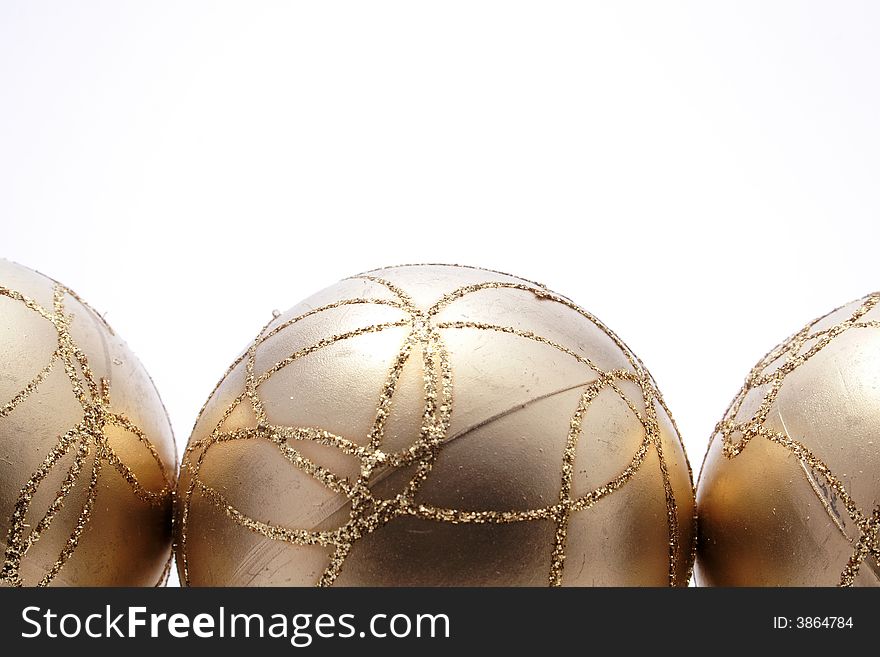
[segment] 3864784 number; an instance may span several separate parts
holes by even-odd
[[[853,621],[852,617],[836,617],[832,616],[822,617],[811,617],[796,617],[794,626],[799,629],[844,629],[853,627]]]

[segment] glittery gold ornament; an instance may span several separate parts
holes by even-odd
[[[690,472],[678,433],[649,373],[628,348],[596,318],[541,285],[496,272],[457,266],[424,265],[386,268],[344,280],[269,321],[216,387],[197,421],[184,458],[178,490],[178,565],[182,582],[193,585],[685,585],[694,549],[694,502]]]
[[[842,307],[813,322],[766,355],[752,370],[743,388],[716,429],[702,469],[698,493],[700,528],[697,580],[701,585],[793,586],[880,585],[880,306],[879,292]]]
[[[172,499],[176,462],[173,438],[165,410],[147,373],[122,341],[98,314],[65,287],[38,273],[5,260],[0,260],[0,535],[6,539],[0,584],[16,586],[76,585],[156,585],[164,581],[170,567]]]

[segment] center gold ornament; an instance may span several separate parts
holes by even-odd
[[[620,339],[591,314],[538,284],[504,274],[470,267],[419,265],[376,270],[341,281],[269,321],[216,387],[201,412],[184,456],[178,489],[177,562],[184,585],[685,585],[689,579],[695,540],[693,487],[688,463],[676,428],[650,374]]]

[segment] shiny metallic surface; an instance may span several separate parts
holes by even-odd
[[[277,585],[410,586],[683,585],[689,578],[694,536],[693,486],[681,441],[648,372],[619,339],[591,315],[540,285],[508,275],[475,268],[433,265],[386,268],[341,281],[271,320],[218,385],[198,419],[183,462],[178,491],[178,566],[183,584],[245,586]]]
[[[697,583],[712,586],[818,586],[851,585],[877,586],[880,582],[880,360],[880,295],[874,294],[851,303],[814,322],[774,350],[757,365],[714,436],[701,473],[698,494],[700,536],[697,563]]]
[[[125,344],[99,316],[70,291],[40,273],[0,259],[0,541],[4,539],[4,562],[0,582],[5,585],[114,586],[153,586],[165,579],[171,550],[171,510],[177,456],[168,417],[149,376]]]

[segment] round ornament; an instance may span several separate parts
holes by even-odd
[[[531,585],[686,585],[694,547],[694,500],[689,468],[678,433],[650,375],[633,353],[595,317],[537,283],[483,269],[440,265],[413,265],[376,270],[341,281],[270,320],[224,375],[200,414],[184,456],[178,490],[177,563],[184,585],[454,586]]]
[[[20,265],[0,259],[0,536],[6,539],[0,583],[13,586],[149,586],[163,583],[170,567],[172,500],[177,459],[169,420],[150,378],[129,349],[96,312],[63,285]]]
[[[766,355],[751,371],[744,386],[717,427],[705,459],[698,488],[700,534],[696,580],[702,585],[745,586],[877,586],[880,582],[880,305],[880,293],[875,293],[844,306],[811,323]]]

